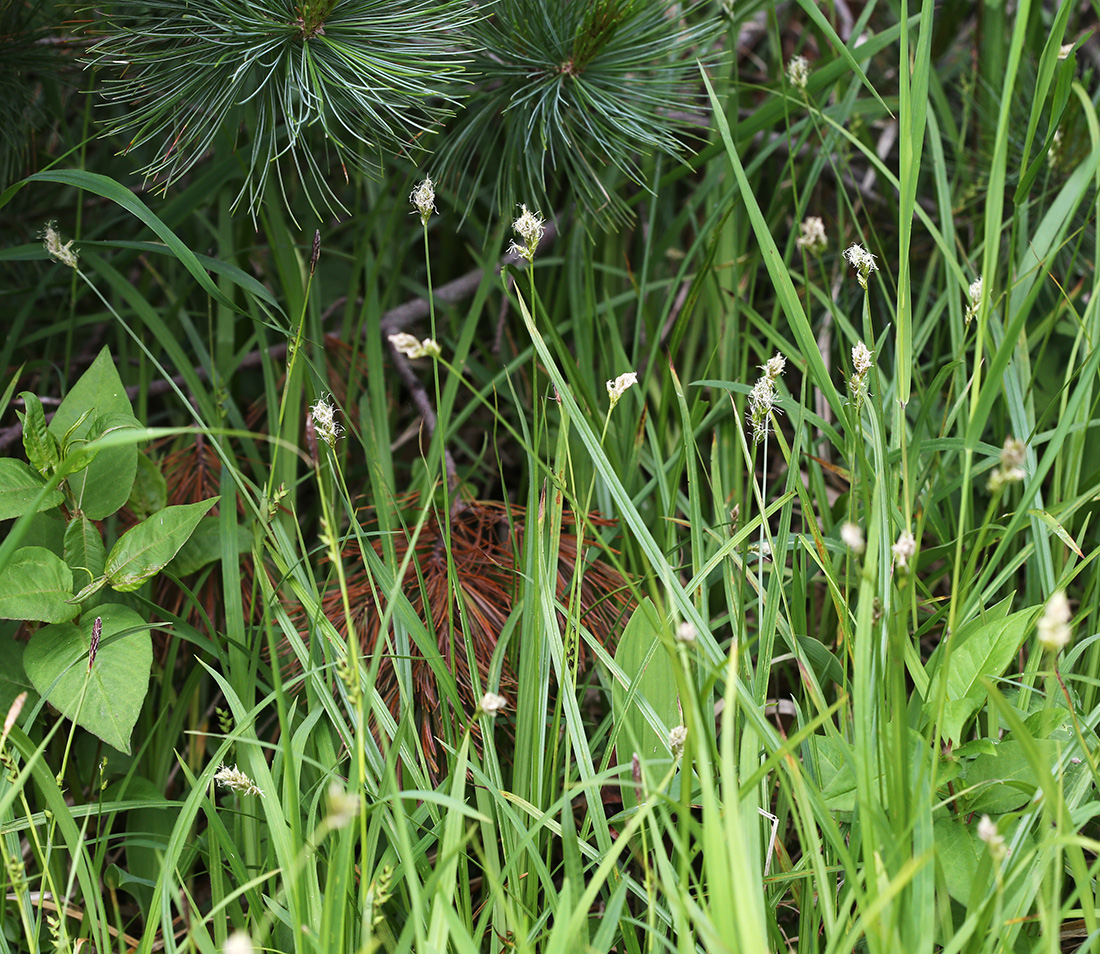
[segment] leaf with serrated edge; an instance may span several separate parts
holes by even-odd
[[[193,532],[199,521],[221,498],[217,496],[194,504],[167,507],[127,531],[113,546],[107,560],[105,572],[115,591],[125,592],[135,590],[162,569],[176,554]]]
[[[120,604],[104,604],[83,614],[79,622],[42,627],[29,641],[23,657],[24,668],[34,687],[64,715],[123,753],[130,754],[130,738],[147,692],[152,662],[152,644],[148,625],[134,610]],[[86,669],[92,629],[96,616],[102,619],[101,641],[91,673]]]

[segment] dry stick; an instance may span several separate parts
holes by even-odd
[[[397,306],[384,313],[380,321],[381,332],[386,336],[404,329],[417,320],[426,318],[430,312],[428,299],[416,298]],[[474,269],[435,290],[434,295],[437,302],[451,304],[464,300],[474,294],[484,278],[484,269]],[[172,390],[173,385],[184,386],[183,375],[176,375],[170,380],[164,379],[150,382],[146,389],[146,396],[155,396]],[[4,449],[22,436],[22,423],[0,429],[0,450]],[[244,356],[238,365],[237,370],[261,366],[266,352],[258,349]],[[285,358],[288,345],[284,342],[267,348],[266,355],[273,360]],[[556,235],[555,223],[552,219],[546,225],[542,246],[550,243]],[[504,255],[494,271],[499,274],[504,265],[514,264],[520,260],[515,254]],[[198,366],[193,369],[197,378],[206,379],[208,375],[206,368]],[[130,386],[125,391],[132,400],[140,391],[140,386]],[[329,306],[326,317],[340,304],[346,303],[346,296]],[[434,432],[434,412],[430,426]],[[51,399],[45,398],[42,403],[48,404]]]

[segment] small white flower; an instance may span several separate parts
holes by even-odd
[[[866,546],[864,537],[861,529],[857,524],[847,521],[842,524],[840,531],[840,536],[843,543],[851,550],[858,555],[863,553]]]
[[[1068,645],[1071,639],[1071,630],[1069,624],[1072,616],[1068,600],[1063,590],[1056,590],[1047,601],[1044,613],[1037,625],[1039,643],[1044,650],[1057,653]]]
[[[490,692],[486,692],[483,696],[480,702],[479,709],[485,714],[491,717],[506,708],[507,704],[507,700],[503,696]]]
[[[62,264],[74,269],[78,267],[78,252],[73,249],[74,239],[62,244],[60,235],[55,228],[55,222],[48,222],[42,233],[43,244],[50,256]]]
[[[777,398],[775,382],[784,371],[786,362],[783,356],[779,352],[760,368],[764,373],[754,385],[749,397],[748,421],[753,430],[754,444],[763,440],[767,433],[770,415],[775,410]]]
[[[335,410],[334,405],[328,402],[322,393],[315,405],[311,406],[310,412],[318,436],[332,447],[343,434],[343,429],[335,420]]]
[[[1072,43],[1062,44],[1060,47],[1058,55],[1059,60],[1066,60],[1072,51],[1075,44],[1071,42]]]
[[[866,289],[869,276],[873,271],[878,271],[875,262],[875,256],[870,253],[859,244],[853,244],[843,252],[845,258],[856,271],[858,280],[862,288]]]
[[[901,532],[891,549],[896,565],[900,569],[907,569],[909,562],[916,553],[916,542],[912,533],[907,530]]]
[[[828,242],[822,218],[815,216],[810,216],[803,220],[800,226],[800,233],[795,242],[796,246],[805,250],[808,254],[819,255],[826,250]]]
[[[1063,130],[1060,128],[1055,130],[1052,139],[1052,144],[1048,150],[1047,157],[1048,166],[1054,171],[1061,165],[1063,149]]]
[[[331,828],[336,829],[345,827],[359,815],[360,800],[358,796],[345,791],[343,787],[334,781],[329,785],[327,793],[328,824]]]
[[[613,409],[626,391],[632,386],[637,383],[638,376],[636,372],[628,372],[618,376],[613,380],[607,380],[606,385],[610,401],[610,407]]]
[[[761,367],[768,379],[773,382],[784,373],[786,362],[785,356],[777,352],[773,357],[768,360],[766,364]]]
[[[441,350],[439,345],[434,339],[428,338],[419,340],[410,334],[402,332],[388,336],[388,340],[397,351],[406,357],[412,359],[427,357],[439,357]]]
[[[544,222],[539,212],[530,212],[525,205],[521,205],[521,214],[513,223],[513,228],[521,242],[512,241],[509,251],[525,259],[529,262],[533,262],[534,255],[545,231]]]
[[[792,86],[800,91],[805,92],[807,84],[809,69],[809,65],[807,60],[804,56],[796,55],[788,62],[787,71],[787,77]]]
[[[250,937],[246,932],[237,930],[227,937],[223,950],[223,954],[254,954],[255,949]]]
[[[987,487],[992,493],[1002,490],[1006,485],[1023,481],[1027,475],[1022,466],[1026,459],[1026,445],[1020,440],[1009,436],[1005,441],[1000,456],[1000,466],[993,471],[987,483]]]
[[[435,212],[435,195],[434,184],[430,178],[425,178],[413,191],[410,195],[410,202],[415,206],[415,212],[420,214],[422,224],[426,225],[431,215]]]
[[[677,629],[676,638],[678,642],[688,645],[694,645],[697,639],[697,632],[694,626],[690,622],[685,620],[680,623]]]
[[[873,354],[861,340],[852,349],[851,355],[853,367],[857,375],[867,375],[873,364]]]
[[[688,733],[687,728],[682,725],[678,725],[670,730],[668,742],[674,758],[681,758]]]
[[[970,284],[967,291],[968,305],[965,314],[965,321],[968,323],[979,313],[983,289],[983,280],[981,275]]]
[[[1004,837],[999,833],[997,823],[987,815],[983,815],[977,826],[977,833],[980,840],[987,844],[990,853],[996,861],[1005,856],[1005,846]]]
[[[231,789],[242,795],[257,795],[264,798],[264,793],[245,773],[241,772],[236,764],[231,768],[223,764],[214,776],[214,781],[222,787]]]
[[[1005,439],[1000,457],[1002,468],[1021,468],[1026,460],[1026,446],[1024,442],[1016,438],[1010,436]]]

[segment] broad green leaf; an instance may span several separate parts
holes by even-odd
[[[24,668],[36,690],[63,714],[121,752],[131,754],[130,738],[147,691],[152,662],[152,646],[149,626],[134,610],[119,604],[104,604],[83,614],[78,623],[66,623],[43,627],[29,640],[24,655]],[[90,674],[87,665],[93,625],[97,616],[103,620],[100,645]]]
[[[42,475],[47,477],[55,471],[60,458],[59,442],[56,437],[48,430],[42,405],[37,396],[30,392],[22,392],[20,396],[24,401],[26,412],[18,416],[23,426],[23,443],[26,454],[32,466]]]
[[[10,639],[0,639],[0,725],[5,720],[16,697],[22,692],[27,691],[29,696],[23,707],[24,717],[37,702],[38,696],[26,675],[23,664],[24,644]]]
[[[222,554],[221,548],[220,517],[204,516],[199,522],[194,532],[168,565],[167,569],[178,577],[186,576],[221,558]],[[251,545],[251,536],[245,528],[238,524],[237,529],[238,542],[237,547],[238,552],[248,552]]]
[[[615,661],[631,682],[629,689],[616,681],[612,688],[612,712],[617,734],[617,751],[620,762],[628,762],[631,753],[636,751],[643,761],[672,760],[667,733],[669,728],[678,725],[680,721],[676,684],[669,672],[669,659],[660,635],[667,628],[652,601],[647,597],[636,608],[621,636],[615,654]],[[632,780],[624,779],[621,784],[624,807],[631,808],[638,803]],[[664,733],[660,734],[652,727],[642,707],[644,701],[664,724]]]
[[[85,515],[79,514],[70,521],[66,529],[64,539],[64,559],[74,573],[75,584],[80,588],[84,588],[93,580],[103,576],[106,558],[106,549],[99,531],[93,522]]]
[[[1001,618],[988,619],[979,623],[952,651],[946,673],[946,698],[941,729],[943,736],[953,742],[959,742],[964,725],[983,703],[986,695],[980,680],[984,677],[993,678],[1001,676],[1012,660],[1028,632],[1034,613],[1034,609],[1030,608]],[[926,707],[930,714],[938,699],[943,672],[939,666],[930,690]]]
[[[941,866],[949,895],[961,904],[968,902],[981,857],[988,849],[986,845],[978,840],[973,830],[952,817],[939,817],[934,823],[936,853]]]
[[[112,587],[121,592],[135,590],[166,566],[191,535],[200,520],[220,498],[214,497],[192,504],[167,507],[127,531],[113,546],[107,560],[105,571]]]
[[[139,519],[143,519],[167,506],[168,496],[166,480],[157,464],[144,453],[139,453],[137,457],[137,471],[128,502],[130,507]]]
[[[29,546],[18,549],[8,565],[0,574],[0,618],[59,623],[72,619],[79,611],[78,607],[68,602],[72,595],[73,580],[68,564],[46,548]]]
[[[13,519],[26,513],[31,506],[35,498],[46,482],[34,469],[24,462],[15,458],[1,458],[0,463],[0,520]],[[54,490],[49,493],[39,505],[39,511],[46,510],[57,506],[65,500],[60,490]]]
[[[120,426],[139,426],[133,415],[132,407],[108,350],[104,348],[64,398],[49,426],[49,431],[60,440],[73,428],[72,440],[85,441]],[[81,510],[93,520],[103,519],[121,508],[127,502],[136,472],[138,451],[136,445],[101,449],[86,468],[68,478],[69,486]]]
[[[138,452],[136,443],[100,449],[86,469],[69,478],[69,484],[83,513],[96,520],[103,519],[119,510],[128,500],[136,476]],[[140,428],[140,423],[130,414],[112,412],[95,418],[87,435],[88,442],[119,430]]]

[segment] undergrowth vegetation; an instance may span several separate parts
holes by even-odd
[[[0,341],[0,951],[533,952],[967,952],[1099,950],[1100,650],[1097,646],[1100,352],[1097,230],[1100,50],[1086,4],[794,4],[588,0],[240,2],[105,3],[101,12],[17,0],[2,11],[3,337]]]

